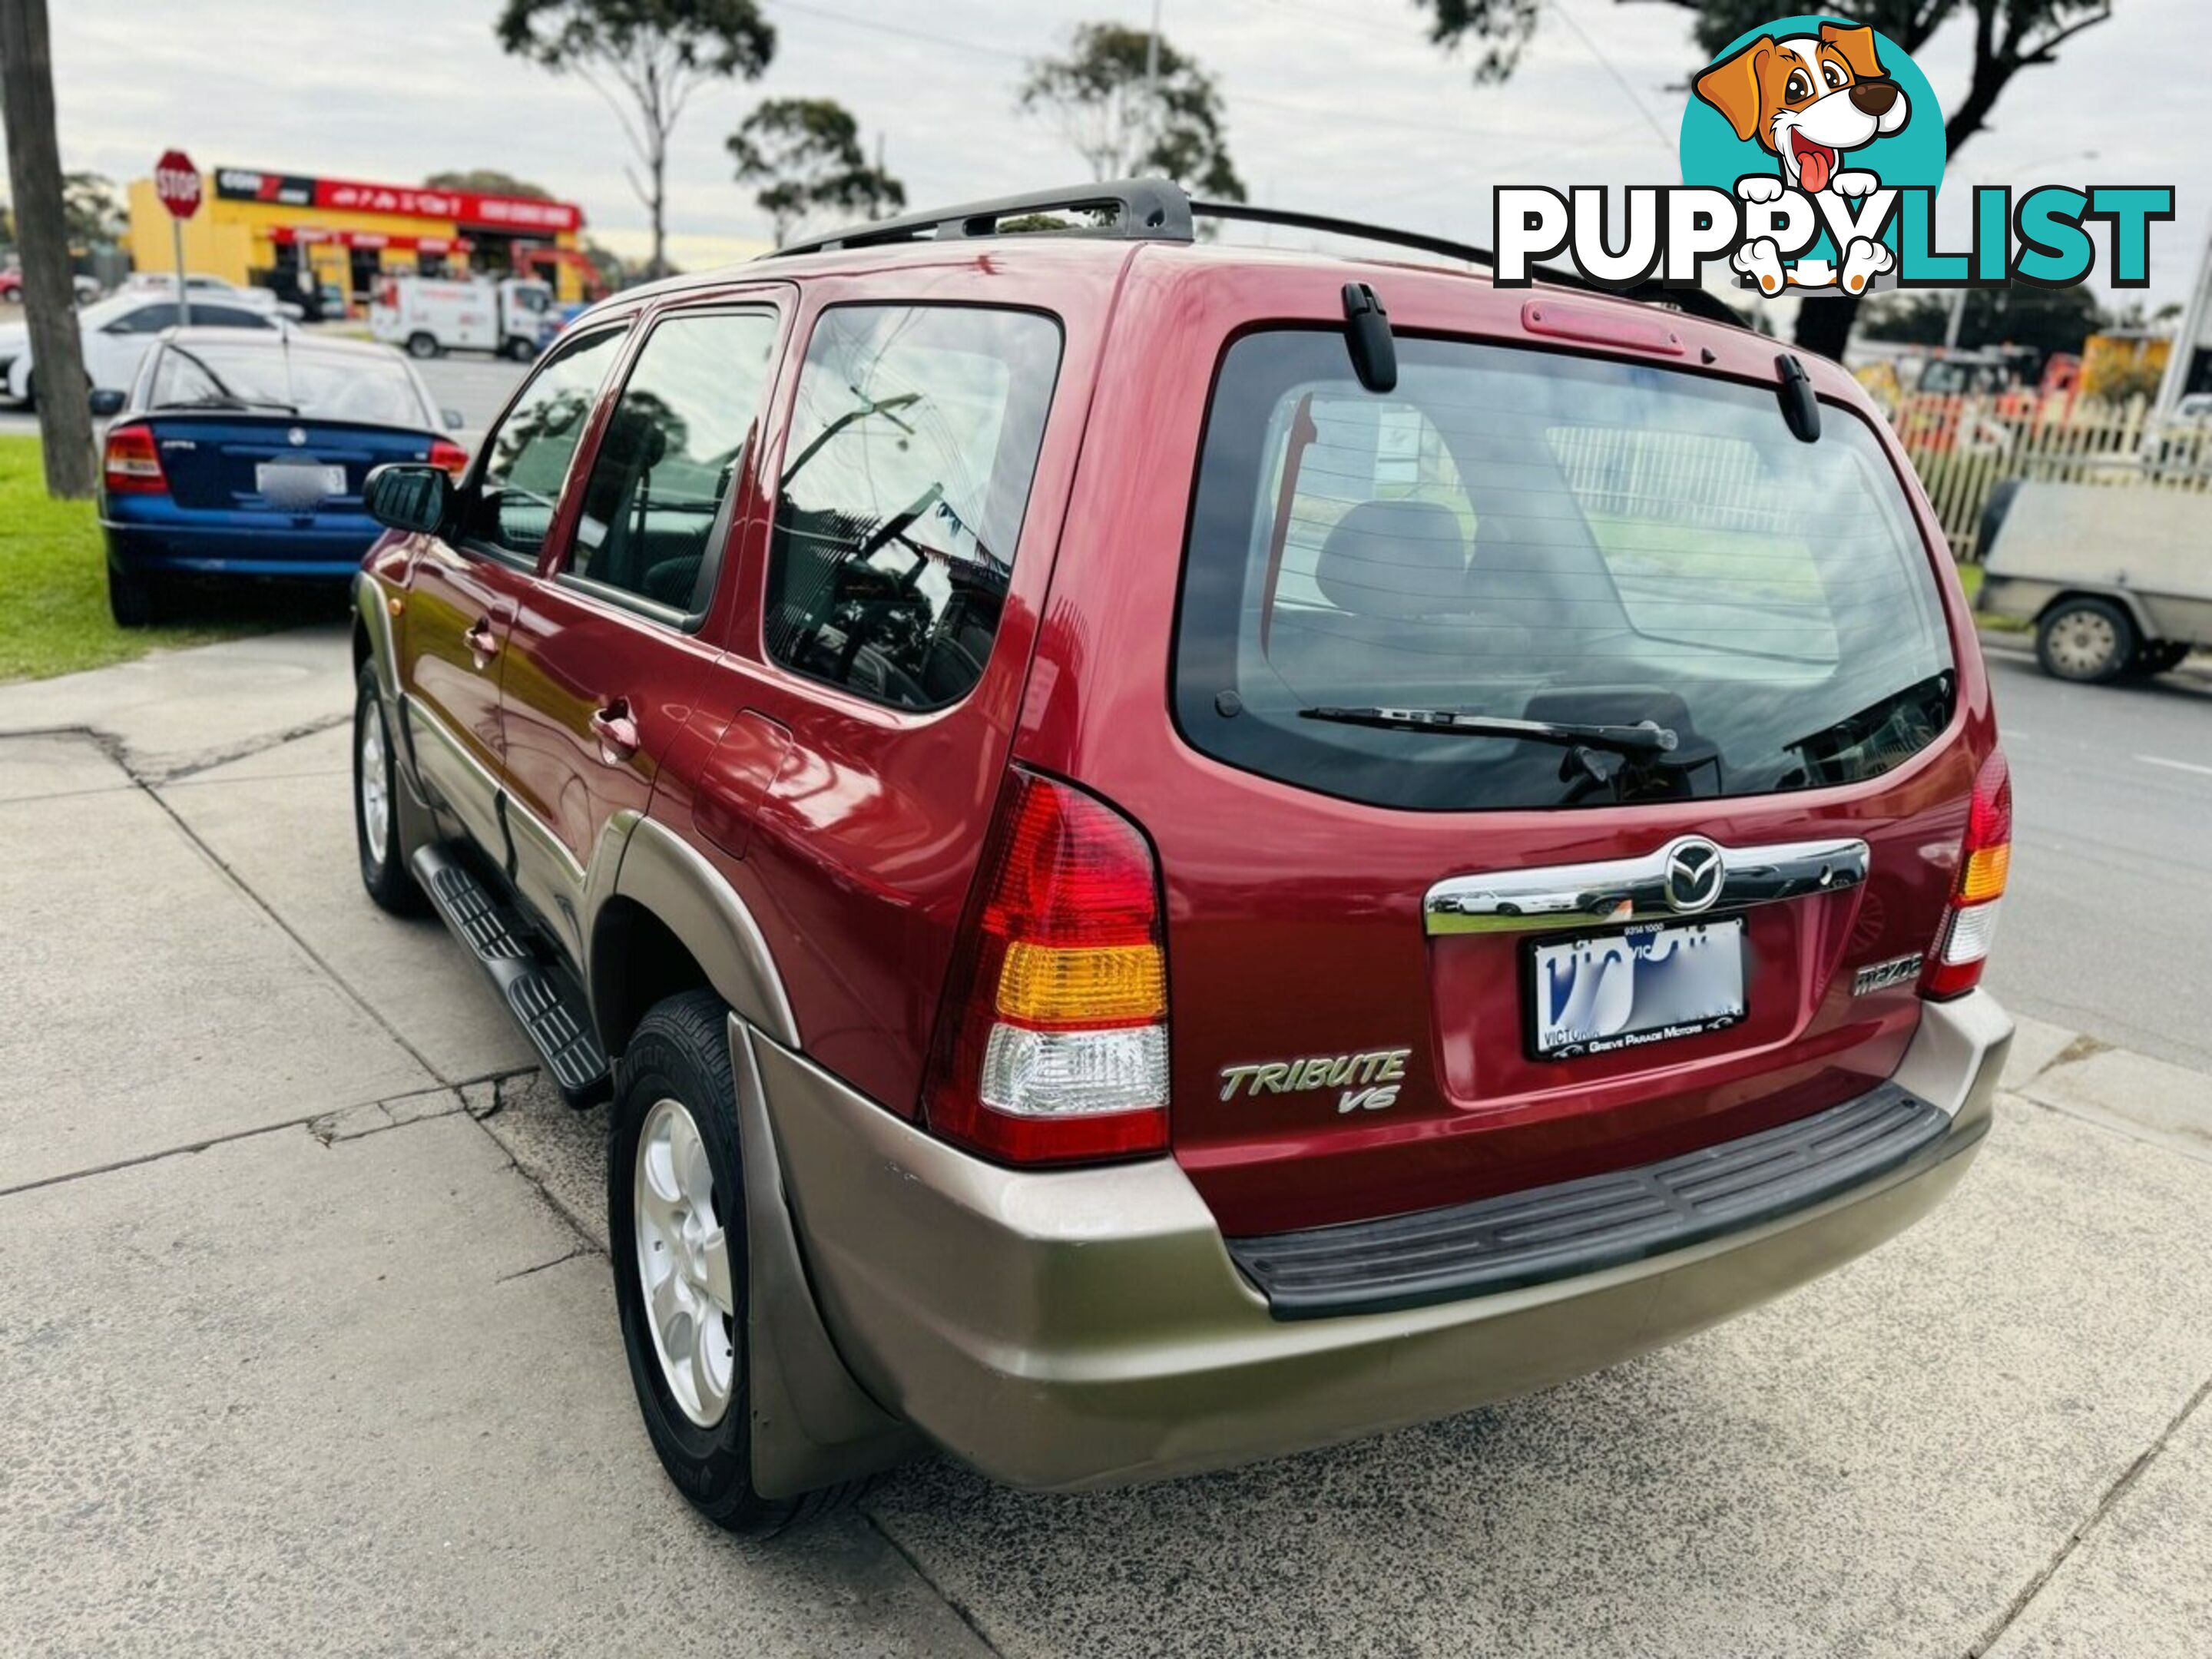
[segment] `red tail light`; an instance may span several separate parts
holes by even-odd
[[[1012,773],[943,1006],[922,1107],[933,1131],[1002,1161],[1027,1164],[1094,1160],[1156,1152],[1167,1146],[1168,1038],[1164,961],[1157,872],[1148,843],[1133,824],[1096,799],[1066,784],[1018,770]]]
[[[433,439],[428,457],[428,464],[445,469],[458,483],[468,466],[470,459],[468,453],[459,445],[445,438],[441,437]]]
[[[143,425],[126,424],[112,428],[106,435],[103,461],[103,488],[111,495],[156,495],[167,493],[168,488],[152,432]]]
[[[1923,994],[1938,1000],[1957,997],[1978,986],[1991,945],[2008,878],[2012,829],[2012,796],[2008,764],[2001,750],[1992,750],[1976,780],[1956,884],[1923,980]]]

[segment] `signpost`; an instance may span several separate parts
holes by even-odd
[[[157,198],[172,216],[179,325],[188,326],[191,321],[184,246],[183,222],[198,211],[202,198],[202,180],[199,172],[184,152],[173,149],[165,152],[155,164],[154,180]]]

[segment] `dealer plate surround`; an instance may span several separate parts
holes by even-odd
[[[1725,1029],[1742,1022],[1747,1011],[1744,920],[1741,915],[1708,921],[1639,924],[1620,930],[1531,945],[1528,952],[1530,1047],[1536,1058],[1556,1060],[1622,1052]]]

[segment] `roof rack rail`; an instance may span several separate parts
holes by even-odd
[[[999,234],[1001,221],[1057,212],[1114,214],[1111,219],[1090,227],[1076,226],[1051,233],[1123,240],[1193,240],[1192,208],[1187,195],[1171,181],[1161,179],[1129,179],[1016,195],[889,218],[832,232],[823,237],[787,245],[763,257],[771,258],[925,240],[966,239]]]
[[[1495,270],[1497,260],[1492,250],[1430,234],[1329,216],[1227,202],[1194,200],[1165,178],[1143,178],[1021,194],[872,222],[776,249],[764,258],[921,240],[981,238],[1006,234],[1046,234],[1136,240],[1190,242],[1199,218],[1243,222],[1310,230],[1425,252]],[[1708,320],[1741,325],[1743,319],[1726,301],[1698,287],[1670,287],[1650,280],[1626,289],[1610,289],[1568,270],[1532,264],[1531,276],[1553,285],[1670,307]],[[1056,212],[1097,214],[1102,222],[1040,233],[1032,226],[1016,232],[1002,232],[1002,222]]]
[[[1248,222],[1313,230],[1426,252],[1494,269],[1498,261],[1492,250],[1425,234],[1328,216],[1226,202],[1192,201],[1188,204],[1194,217]],[[1643,302],[1668,305],[1703,319],[1741,326],[1744,319],[1722,300],[1698,287],[1672,287],[1650,280],[1623,289],[1608,288],[1576,272],[1554,266],[1530,264],[1531,276],[1547,283]]]

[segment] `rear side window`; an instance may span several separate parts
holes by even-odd
[[[1791,790],[1877,776],[1920,750],[1948,723],[1954,688],[1949,646],[1930,562],[1889,461],[1863,422],[1834,408],[1814,445],[1792,437],[1770,391],[1653,368],[1445,341],[1401,339],[1398,389],[1378,398],[1352,380],[1340,336],[1289,331],[1247,336],[1227,353],[1209,418],[1186,562],[1174,684],[1178,724],[1198,748],[1234,764],[1328,793],[1387,805],[1443,809],[1523,808]],[[1666,754],[1589,765],[1566,745],[1342,723],[1316,710],[1436,710],[1554,723],[1664,726],[1679,739]]]
[[[711,581],[708,556],[755,422],[777,330],[772,313],[674,315],[658,325],[644,345],[608,421],[586,488],[570,559],[571,574],[686,614],[700,610]]]
[[[980,678],[997,630],[1059,365],[1061,335],[1054,320],[1035,313],[949,307],[846,307],[824,311],[816,326],[801,374],[778,489],[766,606],[766,646],[775,659],[800,672],[895,707],[927,710],[957,702]]]

